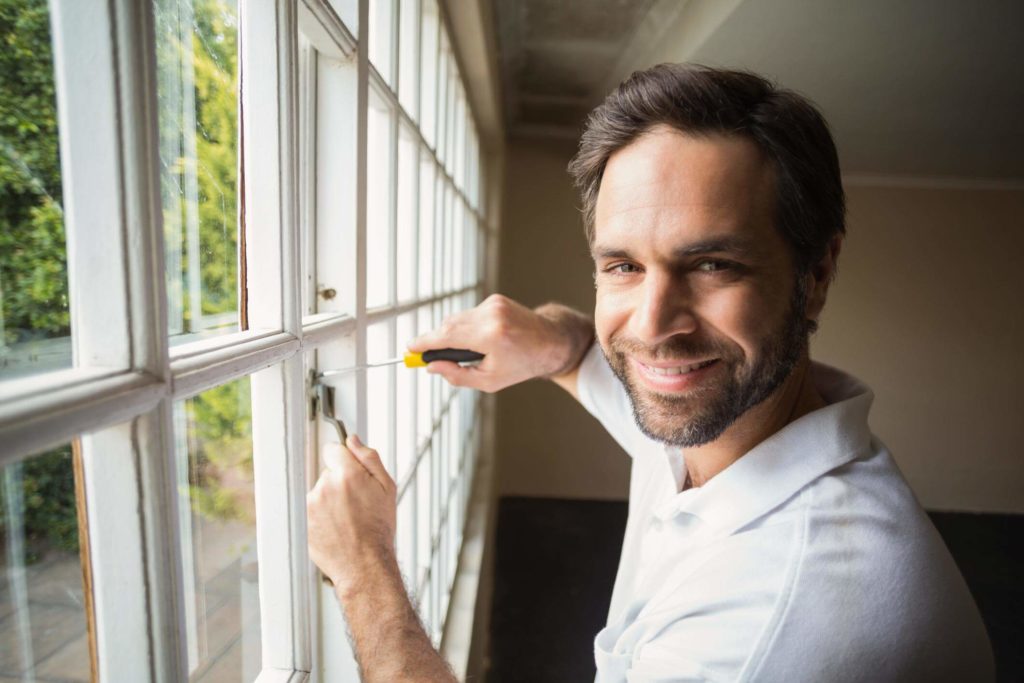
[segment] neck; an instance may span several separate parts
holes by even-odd
[[[810,378],[810,361],[806,352],[783,384],[767,399],[742,415],[716,441],[697,447],[684,449],[683,454],[685,459],[689,486],[699,487],[729,466],[760,443],[790,423],[803,416],[826,405]]]

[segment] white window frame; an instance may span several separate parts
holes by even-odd
[[[448,245],[473,243],[480,254],[489,234],[482,209],[476,128],[438,9],[433,23],[426,22],[417,2],[415,55],[421,56],[424,25],[438,31],[432,42],[446,71],[433,78],[436,130],[425,136],[418,125],[422,111],[407,112],[400,104],[399,28],[403,3],[392,1],[391,73],[389,87],[358,46],[368,39],[368,0],[359,0],[356,33],[338,18],[352,15],[354,0],[240,0],[243,137],[260,143],[244,146],[246,231],[247,284],[249,330],[170,347],[161,210],[153,11],[150,2],[115,0],[98,6],[76,0],[51,0],[75,361],[70,369],[0,383],[0,466],[81,437],[99,674],[103,680],[179,681],[188,679],[185,597],[174,438],[173,403],[242,377],[251,376],[263,669],[258,681],[302,681],[321,668],[321,654],[344,642],[334,596],[320,585],[306,553],[305,493],[316,473],[315,444],[328,433],[309,426],[309,363],[365,363],[367,325],[386,321],[394,349],[397,316],[430,307],[432,327],[446,314],[475,304],[483,294],[482,260],[463,251],[459,264]],[[318,297],[302,266],[304,244],[309,266],[328,236],[303,211],[315,173],[300,166],[299,115],[310,103],[300,88],[299,32],[316,28],[356,60],[355,233],[354,309],[349,313],[311,308]],[[395,176],[399,124],[415,132],[421,157],[436,167],[434,195],[434,290],[417,293],[412,301],[395,302],[394,266],[388,305],[366,310],[366,132],[368,89],[373,83],[392,109],[389,259],[395,264]],[[442,638],[480,438],[478,396],[452,388],[434,377],[431,436],[418,444],[411,475],[401,478],[402,495],[430,495],[430,557],[410,586],[418,598],[432,595],[423,619],[435,644]],[[366,373],[355,373],[339,392],[342,405],[351,406],[356,432],[367,431]],[[421,464],[432,472],[430,491],[417,486]],[[453,278],[452,271],[473,261],[472,273]],[[389,378],[391,414],[395,412],[394,369]],[[409,100],[418,109],[425,100],[419,90]],[[396,464],[392,437],[388,462]]]

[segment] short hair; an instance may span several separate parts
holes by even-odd
[[[833,236],[845,232],[845,200],[835,145],[824,117],[809,100],[754,73],[685,64],[662,64],[634,73],[620,85],[589,115],[577,152],[568,169],[581,196],[583,218],[588,240],[593,244],[596,200],[608,158],[656,126],[667,126],[690,136],[719,135],[742,136],[754,142],[774,166],[776,181],[776,224],[793,251],[798,272],[807,272],[824,255]]]

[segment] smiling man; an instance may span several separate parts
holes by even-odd
[[[548,377],[574,395],[632,456],[629,519],[607,625],[594,639],[598,681],[981,681],[994,679],[990,648],[977,609],[950,555],[885,449],[866,424],[872,392],[855,378],[809,359],[808,338],[817,326],[843,241],[845,208],[836,151],[824,119],[809,102],[750,73],[663,64],[630,77],[591,115],[571,170],[582,195],[585,226],[594,260],[597,298],[594,320],[554,303],[532,310],[497,295],[412,342],[410,349],[466,347],[487,355],[477,368],[435,361],[429,368],[455,385],[493,391],[536,377]],[[393,486],[372,450],[351,443],[310,496],[310,539],[312,558],[336,583],[366,680],[445,680],[449,675],[415,620],[393,558]]]

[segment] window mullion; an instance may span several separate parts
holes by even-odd
[[[356,303],[356,353],[355,364],[361,366],[367,363],[366,342],[367,252],[368,156],[369,80],[370,67],[368,50],[364,48],[369,44],[369,0],[359,0],[359,32],[357,58],[357,80],[356,167],[356,280],[355,285]],[[366,435],[368,422],[366,413],[367,399],[366,372],[358,372],[356,376],[356,433]]]

